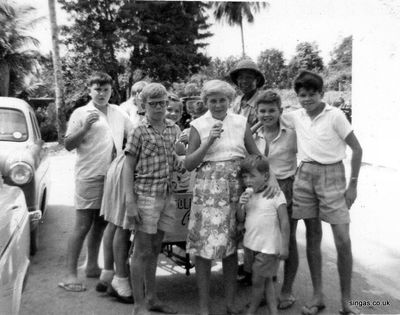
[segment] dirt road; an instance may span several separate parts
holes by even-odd
[[[58,288],[57,284],[63,277],[67,239],[72,228],[74,216],[73,203],[73,167],[74,155],[65,151],[61,151],[51,157],[52,183],[48,213],[40,232],[41,246],[36,256],[32,258],[29,279],[22,299],[21,314],[33,315],[54,314],[131,314],[132,306],[119,303],[107,296],[94,291],[97,280],[84,278],[82,269],[79,274],[85,282],[88,290],[82,293],[71,293]],[[392,241],[391,236],[392,231],[383,232],[376,230],[383,224],[382,217],[371,212],[368,198],[372,194],[377,198],[376,187],[365,186],[359,190],[358,210],[354,208],[352,232],[355,261],[353,281],[354,300],[371,306],[360,307],[364,314],[393,314],[400,313],[399,291],[398,263],[399,250],[394,250],[394,241],[398,242],[398,237]],[[193,314],[197,312],[196,287],[194,272],[188,277],[184,274],[184,270],[174,264],[162,254],[157,272],[159,296],[179,310],[179,314]],[[324,259],[323,274],[327,308],[320,314],[338,314],[339,306],[339,292],[335,253],[333,249],[330,229],[326,226],[324,230]],[[299,314],[302,306],[307,300],[312,292],[307,264],[305,256],[304,227],[300,224],[298,235],[299,239],[300,267],[294,287],[294,292],[298,300],[290,310],[280,312],[284,314]],[[214,268],[211,291],[213,308],[213,314],[225,314],[221,270],[220,264],[216,264]],[[238,303],[244,305],[249,298],[250,288],[240,288],[238,294]],[[371,169],[363,171],[361,180],[367,181],[375,172]],[[387,178],[383,178],[376,175],[375,181],[387,181]],[[373,218],[366,219],[362,212],[369,214]],[[261,309],[258,314],[265,314],[267,310]],[[386,235],[390,240],[385,241]],[[384,194],[381,198],[388,198]],[[83,256],[80,263],[84,262]],[[379,251],[374,255],[374,251]]]

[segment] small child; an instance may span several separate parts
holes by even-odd
[[[289,250],[289,240],[290,230],[285,197],[281,191],[270,200],[263,196],[264,192],[268,185],[269,173],[269,164],[267,160],[261,156],[251,155],[245,158],[241,163],[240,175],[247,190],[241,196],[239,202],[241,205],[237,213],[238,227],[239,232],[243,230],[243,221],[245,230],[243,245],[249,250],[251,250],[254,258],[252,266],[252,291],[250,307],[248,308],[247,315],[255,314],[261,302],[264,292],[270,314],[277,314],[277,306],[273,281],[273,276],[276,275],[280,259],[287,259]]]
[[[183,104],[180,100],[178,96],[172,93],[169,93],[168,98],[168,104],[166,108],[166,118],[172,120],[176,125],[179,122],[182,116],[183,110]]]

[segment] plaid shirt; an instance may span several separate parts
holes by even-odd
[[[134,177],[134,189],[137,194],[156,195],[165,195],[173,191],[171,186],[172,174],[174,170],[175,156],[175,143],[179,135],[180,131],[179,127],[171,121],[167,119],[165,121],[165,128],[162,134],[152,127],[146,116],[138,127],[133,129],[130,134],[126,145],[125,152],[131,154],[137,162]]]

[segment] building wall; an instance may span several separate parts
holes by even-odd
[[[400,2],[390,1],[367,0],[360,5],[359,15],[355,17],[357,24],[354,33],[353,42],[353,123],[356,133],[364,150],[364,156],[363,161],[376,165],[380,165],[400,170]]]

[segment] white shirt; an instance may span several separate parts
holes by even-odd
[[[100,111],[90,102],[88,104],[75,110],[72,114],[69,121],[66,136],[74,133],[81,128],[90,112],[96,110],[99,114],[99,120],[94,123],[85,135],[82,141],[76,149],[77,153],[75,168],[75,179],[88,179],[106,175],[108,169],[111,162],[114,143],[117,154],[121,154],[124,135],[127,136],[132,126],[126,114],[120,110],[118,106],[114,105],[107,105],[107,115]]]
[[[297,136],[298,156],[301,161],[315,161],[322,164],[332,164],[343,160],[346,156],[346,145],[345,138],[353,131],[352,127],[341,110],[326,104],[324,110],[312,120],[303,107],[299,109],[282,115],[282,119],[295,128]]]
[[[217,138],[211,146],[204,157],[203,161],[225,161],[240,158],[244,158],[247,152],[244,143],[244,138],[247,124],[247,120],[245,117],[228,112],[222,123],[223,123],[222,127],[223,131],[220,138]],[[209,136],[210,131],[216,122],[222,122],[219,120],[214,119],[209,110],[205,114],[191,122],[191,126],[196,129],[200,136],[201,143],[206,142]]]
[[[249,249],[267,254],[279,254],[281,243],[281,236],[278,213],[277,210],[282,204],[286,204],[286,200],[284,195],[281,190],[278,195],[271,199],[262,196],[264,191],[258,193],[254,193],[251,197],[249,201],[245,206],[246,213],[245,226],[245,233],[243,243],[244,246]]]
[[[120,108],[127,114],[133,125],[134,126],[136,127],[138,125],[142,118],[142,116],[138,114],[138,109],[137,105],[135,105],[133,96],[126,101],[120,104]]]

